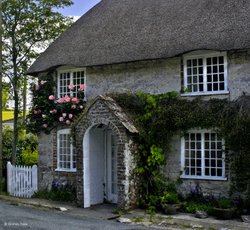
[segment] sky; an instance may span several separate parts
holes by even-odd
[[[57,10],[61,13],[66,16],[82,16],[84,14],[95,5],[101,1],[102,0],[73,0],[74,4],[72,6],[63,8],[64,9]]]

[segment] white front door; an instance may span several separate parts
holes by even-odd
[[[117,203],[117,197],[118,199],[117,192],[117,141],[115,137],[109,129],[107,132],[107,148],[106,167],[106,197],[107,201],[113,203]]]
[[[83,177],[84,184],[83,188],[84,196],[84,207],[89,207],[96,204],[103,203],[105,200],[111,203],[117,203],[118,198],[117,193],[117,142],[115,136],[110,129],[106,126],[94,126],[89,128],[86,132],[83,142],[84,153],[83,160],[83,171],[84,179]]]

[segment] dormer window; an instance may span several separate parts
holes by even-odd
[[[217,94],[221,94],[228,93],[227,88],[227,59],[226,52],[212,52],[214,53],[198,54],[200,55],[194,54],[190,54],[184,55],[183,60],[184,91],[185,91],[184,95],[196,95]]]
[[[60,70],[58,73],[58,98],[61,98],[66,96],[67,95],[71,97],[77,97],[77,93],[80,86],[85,85],[86,87],[86,78],[85,69],[73,69],[71,70]],[[74,86],[73,90],[72,88],[71,90],[70,86]]]

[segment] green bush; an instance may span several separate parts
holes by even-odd
[[[221,198],[217,200],[217,206],[218,208],[227,209],[232,207],[232,203],[230,199],[226,198]]]
[[[175,204],[179,202],[179,201],[177,193],[173,192],[169,192],[167,191],[165,192],[164,192],[163,196],[160,197],[160,199],[161,203],[170,204]]]
[[[28,133],[24,132],[24,133],[20,138],[18,143],[17,154],[17,164],[21,165],[30,166],[31,166],[38,163],[38,143],[37,136],[31,133]]]
[[[213,207],[211,204],[202,203],[191,201],[185,201],[184,203],[183,201],[182,210],[184,212],[191,213],[195,213],[197,211],[206,211],[207,213],[211,213],[211,211]]]

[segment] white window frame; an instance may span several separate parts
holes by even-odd
[[[70,75],[70,84],[73,84],[73,73],[75,72],[79,72],[83,71],[84,73],[84,86],[86,87],[86,76],[87,76],[86,72],[86,68],[61,68],[63,69],[58,69],[57,72],[57,95],[59,99],[61,97],[60,86],[61,86],[60,83],[60,74],[67,73],[71,74]],[[86,88],[84,90],[84,100],[86,100]],[[72,92],[71,91],[71,95],[67,95],[70,96],[72,96]],[[77,87],[79,87],[78,85]]]
[[[185,91],[187,88],[187,60],[192,59],[203,59],[203,91],[199,92],[185,92],[180,95],[183,96],[188,96],[207,95],[214,95],[225,94],[229,94],[228,85],[228,67],[227,56],[227,52],[207,51],[195,51],[188,54],[183,55],[183,85]],[[224,90],[212,91],[207,91],[207,69],[206,58],[210,58],[217,57],[219,56],[223,56],[224,58]]]
[[[182,174],[180,177],[180,178],[187,179],[193,179],[212,180],[218,180],[223,181],[227,180],[226,176],[225,175],[225,166],[226,168],[225,161],[225,144],[223,138],[222,141],[222,151],[223,149],[222,156],[222,176],[205,176],[205,138],[204,140],[205,133],[216,133],[216,131],[210,130],[200,129],[196,129],[194,130],[189,130],[187,133],[191,134],[189,133],[201,134],[201,169],[202,171],[201,176],[191,175],[185,175],[185,136],[181,137],[181,170]]]
[[[57,167],[55,171],[73,172],[75,172],[77,171],[77,169],[73,167],[73,159],[74,151],[75,151],[74,147],[72,143],[70,145],[70,168],[61,168],[60,165],[60,135],[63,134],[70,135],[71,132],[70,129],[62,129],[57,131]]]

